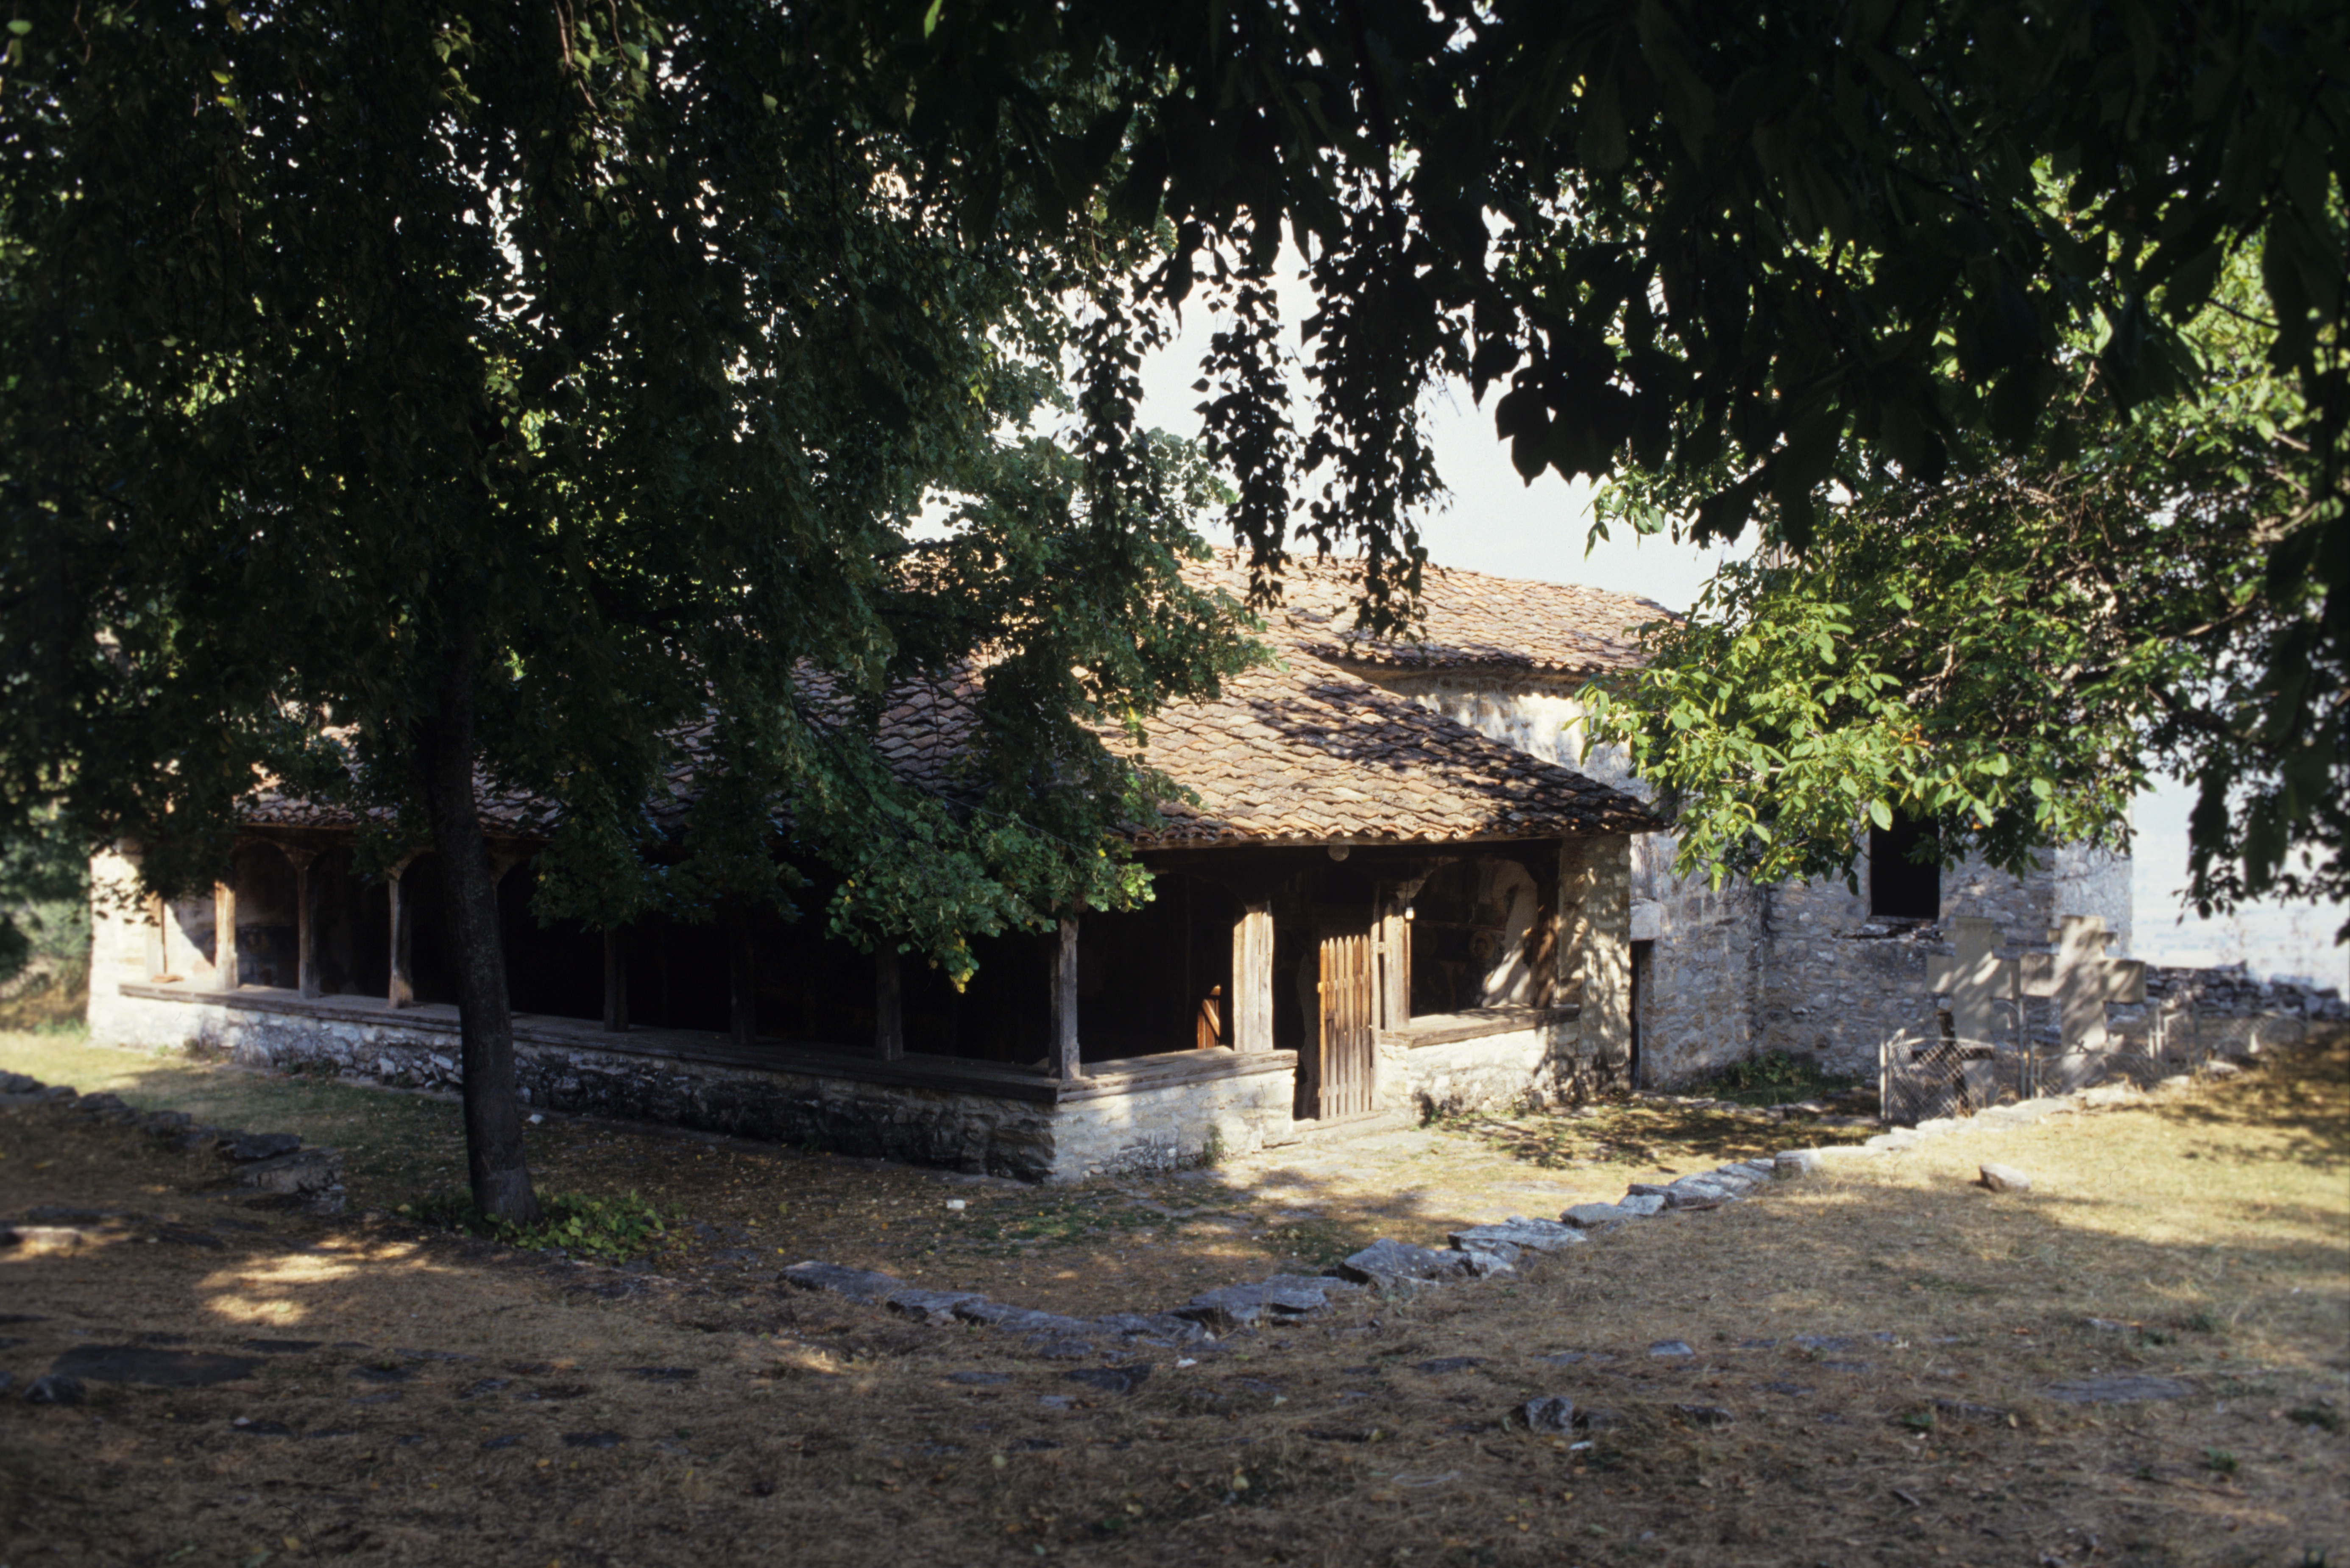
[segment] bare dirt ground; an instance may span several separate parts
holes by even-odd
[[[1668,1107],[1402,1133],[1162,1180],[1043,1190],[671,1134],[568,1122],[536,1129],[535,1158],[549,1189],[638,1189],[683,1218],[664,1250],[631,1268],[588,1266],[421,1231],[396,1205],[456,1177],[453,1107],[422,1097],[90,1051],[66,1037],[0,1039],[0,1067],[352,1148],[353,1216],[324,1221],[255,1210],[214,1188],[219,1165],[46,1107],[0,1111],[0,1218],[51,1217],[0,1259],[0,1562],[282,1564],[325,1557],[461,1563],[2345,1563],[2350,1552],[2350,1050],[2297,1056],[2230,1084],[1837,1167],[1724,1210],[1661,1217],[1500,1279],[1391,1300],[1359,1294],[1302,1325],[1097,1362],[1041,1361],[993,1331],[937,1328],[778,1285],[780,1263],[816,1256],[1065,1312],[1159,1308],[1292,1260],[1314,1264],[1377,1233],[1434,1241],[1447,1225],[1617,1195],[1625,1179],[1801,1140],[1813,1133]],[[1540,1394],[1608,1413],[1577,1434],[1530,1434],[1511,1414]],[[29,1405],[21,1391],[55,1366],[90,1371],[80,1407]],[[2033,1192],[1996,1196],[1970,1182],[1981,1158],[2029,1170]],[[2079,1385],[2177,1397],[2079,1405],[2061,1397]]]

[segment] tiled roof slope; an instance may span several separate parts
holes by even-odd
[[[1289,843],[1419,843],[1650,830],[1659,826],[1639,799],[1503,743],[1350,673],[1347,664],[1595,672],[1636,662],[1628,643],[1600,632],[1665,614],[1644,599],[1462,573],[1430,574],[1428,640],[1419,648],[1343,640],[1327,628],[1352,614],[1345,564],[1306,562],[1287,579],[1289,604],[1267,618],[1277,662],[1243,672],[1215,700],[1175,705],[1147,721],[1142,757],[1200,797],[1163,804],[1158,823],[1138,824],[1128,836],[1139,847]],[[910,784],[950,797],[959,793],[956,763],[971,743],[978,684],[968,673],[899,686],[884,707],[878,745],[892,772]],[[484,828],[494,836],[540,838],[554,826],[549,804],[482,780]],[[244,812],[248,823],[286,827],[352,826],[355,815],[264,790]],[[671,773],[663,816],[692,794],[702,732],[693,732]],[[1238,595],[1245,591],[1245,570],[1228,551],[1197,570]],[[1514,602],[1538,606],[1524,648],[1504,646]],[[1478,595],[1471,602],[1451,597],[1464,584]]]
[[[1636,798],[1502,743],[1351,675],[1305,659],[1293,659],[1287,670],[1258,668],[1229,682],[1222,698],[1169,708],[1148,722],[1145,759],[1198,793],[1198,805],[1172,801],[1159,807],[1163,826],[1130,835],[1139,847],[1291,842],[1437,842],[1480,837],[1552,837],[1572,833],[1640,832],[1659,826]]]
[[[1265,615],[1272,637],[1287,647],[1335,662],[1409,670],[1514,670],[1543,674],[1589,676],[1637,668],[1643,660],[1634,637],[1643,623],[1674,618],[1668,608],[1646,598],[1578,586],[1553,584],[1429,566],[1423,574],[1424,624],[1415,639],[1373,639],[1354,630],[1355,564],[1346,559],[1305,557],[1292,561],[1282,578],[1284,602]],[[1244,598],[1248,579],[1245,556],[1226,549],[1195,570],[1196,576]]]

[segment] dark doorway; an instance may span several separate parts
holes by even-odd
[[[1652,974],[1655,942],[1648,939],[1630,942],[1629,1058],[1627,1067],[1631,1085],[1636,1088],[1647,1087],[1642,1074],[1642,1055],[1646,1025],[1646,1011],[1652,993]]]

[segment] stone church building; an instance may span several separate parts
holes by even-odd
[[[1846,1071],[1873,1070],[1879,1038],[1934,1024],[1924,973],[1950,916],[1985,913],[2026,945],[2065,913],[2099,913],[2127,932],[2126,864],[2065,852],[2026,880],[1987,872],[1886,875],[1883,850],[1858,898],[1835,887],[1709,888],[1672,878],[1673,845],[1618,763],[1584,751],[1578,689],[1638,665],[1633,628],[1667,612],[1636,597],[1460,572],[1430,573],[1423,636],[1407,643],[1356,636],[1345,564],[1298,563],[1266,633],[1276,659],[1149,723],[1150,759],[1196,794],[1128,835],[1154,887],[1149,904],[987,941],[967,989],[771,916],[598,931],[540,924],[529,910],[542,804],[485,790],[524,1096],[535,1106],[655,1120],[1045,1180],[1171,1165],[1482,1106],[1679,1082],[1773,1047]],[[198,1044],[257,1062],[314,1061],[396,1083],[453,1084],[457,1025],[431,853],[372,879],[353,864],[354,821],[336,809],[267,794],[252,801],[229,877],[209,898],[129,903],[132,846],[97,862],[90,1023],[94,1041],[151,1047]],[[968,721],[970,689],[943,683],[901,693],[886,722],[883,748],[905,777],[941,787]],[[1198,569],[1237,592],[1244,579],[1229,555]]]

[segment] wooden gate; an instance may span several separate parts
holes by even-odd
[[[1368,933],[1326,937],[1320,944],[1320,1020],[1313,1111],[1317,1119],[1365,1113],[1373,1109],[1375,993],[1377,973]]]

